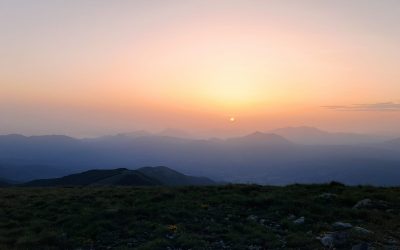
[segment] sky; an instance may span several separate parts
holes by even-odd
[[[139,130],[157,131],[167,128],[177,128],[208,136],[229,135],[251,132],[256,130],[265,131],[279,127],[309,125],[332,131],[346,131],[364,133],[399,134],[400,116],[400,1],[396,0],[203,0],[144,0],[140,1],[70,0],[0,0],[0,134],[19,133],[28,135],[45,134],[65,134],[78,137],[95,136]]]

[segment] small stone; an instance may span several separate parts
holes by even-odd
[[[247,217],[247,220],[253,221],[257,221],[258,219],[258,217],[254,215],[251,215]]]
[[[365,234],[369,234],[373,233],[369,230],[361,227],[356,226],[355,228],[354,226],[354,230],[359,233]]]
[[[174,239],[175,237],[175,235],[173,234],[168,234],[167,233],[166,238],[170,239]]]
[[[305,218],[303,217],[301,217],[293,221],[294,224],[298,224],[298,225],[306,223],[305,222]]]
[[[248,250],[260,250],[264,249],[260,246],[250,245],[249,247],[248,245]]]
[[[332,224],[333,228],[336,230],[344,230],[349,229],[353,227],[350,223],[338,222],[336,222]]]

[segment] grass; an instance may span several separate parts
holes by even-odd
[[[285,187],[277,187],[250,185],[234,185],[207,187],[190,187],[170,188],[160,187],[138,188],[129,187],[57,188],[0,188],[0,249],[199,249],[324,249],[317,237],[332,230],[332,223],[338,221],[348,222],[355,226],[363,227],[374,233],[366,235],[350,231],[350,237],[346,244],[337,248],[348,249],[353,245],[362,242],[367,242],[379,249],[389,244],[397,244],[400,240],[400,188],[348,187],[335,183],[329,185],[293,185]],[[385,202],[389,206],[384,209],[351,209],[357,202],[366,198]],[[305,223],[298,225],[293,222],[294,218],[305,216]],[[338,195],[327,199],[319,196],[324,193],[330,193]]]

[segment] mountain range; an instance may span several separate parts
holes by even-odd
[[[351,144],[312,144],[300,143],[301,140],[294,141],[276,133],[256,132],[245,136],[225,139],[210,139],[204,140],[143,133],[133,135],[125,134],[89,139],[78,139],[57,135],[28,137],[20,135],[10,135],[0,136],[0,177],[21,182],[46,178],[54,178],[92,169],[138,168],[142,166],[170,166],[182,173],[195,176],[206,176],[218,181],[267,184],[314,183],[328,182],[333,180],[343,182],[347,184],[400,185],[400,139],[382,140],[374,140],[369,143],[360,143],[356,140]],[[291,129],[293,138],[294,131],[301,131],[305,128]],[[315,132],[320,130],[306,128],[305,130]]]
[[[354,133],[336,132],[328,132],[317,128],[305,126],[301,126],[299,127],[289,127],[276,129],[268,132],[269,133],[273,133],[284,137],[293,142],[301,144],[312,145],[348,145],[361,144],[382,142],[390,138],[386,136],[363,134]]]

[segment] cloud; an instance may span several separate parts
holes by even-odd
[[[321,106],[324,108],[332,110],[341,111],[375,111],[379,112],[388,111],[400,111],[400,103],[390,102],[383,102],[379,103],[363,104],[343,105],[339,105]]]

